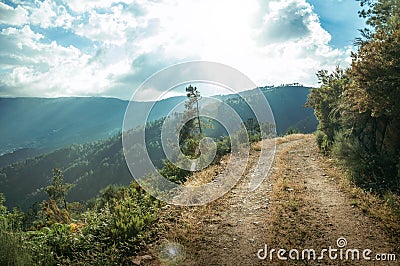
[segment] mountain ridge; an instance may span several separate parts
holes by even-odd
[[[10,207],[18,206],[26,210],[32,202],[39,202],[45,198],[44,188],[49,182],[52,169],[59,168],[63,170],[66,177],[66,181],[75,185],[69,193],[68,200],[73,201],[87,200],[95,196],[101,189],[110,184],[128,184],[132,179],[126,165],[122,151],[121,134],[121,128],[127,102],[114,98],[110,99],[84,97],[79,99],[79,104],[74,103],[74,98],[57,98],[50,101],[50,108],[41,108],[46,105],[34,107],[27,117],[45,109],[52,112],[61,112],[59,103],[71,103],[75,104],[76,109],[66,106],[68,116],[64,112],[61,117],[56,117],[47,125],[37,121],[45,121],[56,115],[45,113],[41,118],[29,119],[29,123],[35,127],[45,127],[41,132],[52,131],[56,125],[61,129],[53,134],[47,134],[50,138],[43,138],[44,147],[39,145],[31,147],[22,147],[13,153],[0,156],[0,190],[5,193],[7,200],[6,205]],[[300,87],[293,87],[271,88],[260,88],[265,94],[274,113],[278,134],[284,134],[288,129],[293,128],[305,133],[313,132],[316,128],[317,123],[313,111],[304,107],[305,102],[310,88]],[[153,135],[158,135],[162,115],[169,112],[170,107],[175,105],[177,101],[181,101],[183,97],[174,97],[158,102],[151,117]],[[238,95],[225,96],[224,101],[236,111],[244,121],[252,116],[251,110],[240,101],[235,100]],[[162,160],[162,154],[157,145],[150,145],[154,148],[151,152],[157,161]],[[58,138],[57,132],[66,132],[70,134],[64,138]],[[1,104],[5,100],[0,98],[0,111],[7,109]],[[19,105],[20,110],[26,113],[24,107],[29,105]],[[4,124],[4,116],[0,116],[0,124]],[[17,128],[18,123],[24,123],[20,120],[10,129]],[[47,101],[39,98],[35,100],[40,103]],[[3,127],[0,131],[0,138],[4,132]],[[157,139],[153,139],[153,144],[159,143]],[[93,116],[97,121],[89,121]],[[251,95],[252,90],[244,92]],[[60,145],[51,146],[55,142]],[[23,98],[30,103],[30,99]],[[29,127],[23,127],[26,131]],[[71,129],[66,131],[62,129]]]
[[[29,97],[0,97],[0,124],[4,126],[0,130],[0,156],[24,148],[48,148],[52,150],[76,143],[80,144],[110,137],[122,128],[122,121],[129,101],[110,97],[69,97],[51,98]],[[295,88],[305,89],[297,100],[304,105],[310,87],[295,86],[276,87],[266,86],[260,88],[266,96],[274,112],[279,112],[280,107],[274,104],[274,97],[273,93]],[[167,115],[170,108],[174,106],[176,102],[181,101],[184,96],[176,96],[157,101],[158,109],[149,117],[149,121],[154,121]],[[214,96],[223,100],[238,97],[238,94],[229,94],[227,95],[218,95]],[[288,128],[286,123],[283,127],[277,129],[281,134]],[[144,105],[156,103],[155,102],[136,102]],[[282,93],[287,101],[291,96],[286,93]],[[244,96],[255,89],[241,92]],[[310,108],[309,116],[313,112]],[[280,119],[276,119],[278,124]]]

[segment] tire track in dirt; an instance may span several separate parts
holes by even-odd
[[[166,242],[179,243],[185,253],[181,260],[175,263],[159,260],[152,263],[158,265],[266,265],[305,264],[324,265],[328,264],[339,265],[352,265],[352,262],[346,264],[342,261],[278,261],[276,254],[273,261],[261,260],[257,257],[257,251],[267,245],[274,249],[284,248],[288,250],[292,248],[311,248],[317,250],[331,246],[336,247],[336,241],[340,236],[347,239],[349,248],[371,249],[375,252],[393,252],[391,245],[381,229],[358,209],[351,205],[351,200],[339,189],[337,184],[327,174],[320,162],[321,156],[316,149],[314,135],[296,135],[278,139],[276,158],[269,175],[258,189],[252,192],[248,192],[248,185],[254,173],[254,168],[258,160],[258,152],[253,151],[249,159],[248,170],[245,175],[233,189],[221,198],[205,206],[191,207],[167,206],[160,220],[159,230],[163,232],[163,236],[159,243],[150,248],[155,258],[159,252],[159,246]],[[292,201],[298,199],[293,195],[298,195],[301,202],[294,202],[294,207]],[[374,263],[370,261],[368,265],[388,265]],[[289,186],[282,184],[288,181]],[[290,187],[292,181],[294,186]]]
[[[331,246],[335,249],[340,249],[337,245],[337,241],[340,237],[346,239],[347,245],[341,249],[345,251],[349,249],[356,249],[360,251],[360,260],[329,260],[327,253],[322,262],[314,261],[308,262],[308,264],[351,265],[397,265],[396,262],[389,262],[367,261],[362,259],[362,251],[369,248],[372,252],[369,257],[373,260],[376,253],[394,253],[394,248],[390,243],[383,230],[370,218],[362,213],[362,211],[354,206],[348,196],[341,190],[336,180],[328,175],[324,164],[321,163],[324,159],[315,146],[315,137],[311,135],[306,137],[300,142],[294,143],[282,151],[278,159],[282,160],[280,165],[288,165],[292,172],[290,179],[295,180],[294,186],[303,194],[298,203],[300,205],[292,217],[295,221],[293,225],[292,230],[306,233],[299,248],[311,248],[316,250],[318,255],[322,249]],[[285,193],[293,193],[296,191],[289,191]],[[293,244],[299,244],[299,241],[295,242]],[[344,253],[343,258],[347,257]]]

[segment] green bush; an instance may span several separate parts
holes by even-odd
[[[13,210],[12,212],[8,211],[6,207],[4,206],[5,198],[1,192],[0,194],[0,265],[32,265],[33,263],[32,256],[27,247],[24,243],[23,238],[23,233],[21,229],[23,221],[23,214],[17,210]]]
[[[0,265],[4,265],[4,266],[8,265],[12,266],[17,265],[32,265],[33,263],[32,255],[24,244],[20,233],[9,231],[4,228],[0,228]]]
[[[220,138],[222,139],[217,142],[217,155],[220,157],[227,154],[231,152],[231,141],[229,136],[224,136],[226,137]]]
[[[300,131],[298,128],[294,127],[289,127],[286,131],[285,135],[297,134],[301,132]]]
[[[397,170],[395,166],[394,157],[389,154],[382,153],[378,154],[369,152],[368,150],[358,139],[351,136],[347,136],[340,132],[335,135],[335,141],[332,147],[332,152],[350,171],[353,181],[358,185],[364,188],[373,190],[381,194],[388,190],[394,190],[400,187]]]
[[[172,182],[178,183],[182,183],[186,181],[186,179],[190,174],[191,172],[187,170],[183,169],[182,169],[175,164],[169,161],[170,160],[166,160],[165,159],[163,168],[159,170],[159,173],[167,179]]]
[[[115,242],[125,242],[127,241],[134,244],[139,242],[143,238],[145,237],[145,233],[150,229],[149,225],[156,219],[157,204],[155,200],[151,198],[148,194],[144,193],[139,189],[133,189],[125,190],[123,198],[120,200],[113,202],[112,215],[109,229],[110,235]]]
[[[316,136],[316,141],[319,149],[323,154],[327,155],[330,151],[332,143],[328,140],[328,136],[323,132],[318,130],[315,134]]]
[[[368,153],[365,150],[360,142],[356,139],[352,137],[347,137],[340,133],[335,136],[335,141],[332,147],[332,152],[342,163],[348,167],[353,174],[356,182],[359,183],[363,177],[364,173],[368,172],[370,163],[372,159]]]
[[[37,223],[43,226],[31,231],[12,231],[6,224],[20,224],[15,222],[8,222],[18,216],[13,216],[0,204],[0,254],[0,265],[121,265],[128,264],[129,258],[142,248],[142,242],[150,238],[151,226],[156,219],[159,206],[159,202],[143,191],[135,182],[128,187],[111,187],[102,191],[98,199],[92,203],[92,208],[80,213],[76,220],[69,223],[53,223],[46,226],[42,223]]]

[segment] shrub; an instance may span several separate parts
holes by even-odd
[[[341,131],[335,135],[335,141],[332,147],[332,152],[350,171],[351,177],[356,184],[364,188],[371,189],[381,194],[388,190],[395,190],[399,188],[399,180],[395,165],[394,158],[389,154],[383,152],[379,154],[369,152],[365,146],[356,138],[351,136],[347,137]]]
[[[231,141],[229,136],[226,136],[222,138],[217,142],[217,155],[220,157],[227,154],[231,152]]]
[[[286,131],[285,135],[297,134],[301,132],[300,131],[298,128],[294,127],[289,127]]]
[[[4,228],[4,224],[0,226],[0,265],[32,265],[33,263],[32,257],[28,249],[23,245],[23,241],[20,233],[10,231]]]
[[[330,151],[332,143],[328,140],[328,136],[323,132],[318,130],[315,134],[316,136],[316,141],[319,149],[323,154],[327,155]]]
[[[87,210],[79,215],[78,219],[68,223],[56,222],[32,231],[21,232],[20,236],[0,233],[0,243],[4,243],[11,248],[1,250],[1,252],[8,252],[8,256],[1,256],[7,259],[24,259],[24,263],[16,264],[12,261],[8,263],[0,263],[2,265],[122,265],[127,264],[130,257],[140,250],[143,241],[150,238],[151,226],[157,217],[159,202],[143,191],[135,182],[128,187],[111,187],[101,192],[100,199],[96,200],[91,209]]]
[[[183,169],[182,169],[175,164],[169,161],[170,160],[166,160],[165,159],[163,168],[159,171],[159,173],[170,181],[173,182],[177,183],[181,183],[185,182],[187,177],[189,176],[191,172],[187,170]]]
[[[32,249],[38,245],[32,245],[28,240],[27,234],[22,231],[22,227],[24,216],[21,212],[15,209],[11,212],[7,210],[7,209],[3,204],[5,200],[4,196],[0,192],[0,265],[51,265],[52,262],[48,255],[46,247],[41,248],[38,252],[38,254],[43,254],[43,259],[36,259],[39,257]]]

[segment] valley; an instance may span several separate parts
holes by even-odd
[[[127,101],[109,98],[62,98],[56,99],[16,98],[14,99],[0,99],[0,123],[3,125],[0,130],[0,152],[4,153],[14,149],[18,150],[0,156],[0,192],[4,193],[7,200],[5,204],[10,208],[18,207],[26,211],[34,203],[39,203],[46,198],[44,188],[49,182],[53,168],[60,168],[65,174],[67,183],[74,185],[66,198],[70,201],[85,201],[96,196],[100,190],[110,184],[127,185],[133,180],[124,161],[120,134]],[[277,134],[284,134],[289,130],[306,133],[315,132],[317,121],[312,110],[304,107],[310,89],[300,86],[268,87],[261,88],[268,101],[274,114]],[[150,137],[148,142],[150,154],[158,167],[162,167],[163,155],[159,147],[160,139],[159,133],[163,117],[179,102],[186,99],[181,97],[173,97],[155,103],[148,121],[147,131]],[[238,101],[238,95],[215,96],[232,107],[241,117],[243,121],[254,116],[251,109],[242,101]],[[207,132],[213,137],[227,134],[217,126]],[[137,121],[142,121],[142,114],[138,113]],[[252,90],[242,93],[251,97]],[[154,104],[144,102],[138,105]]]

